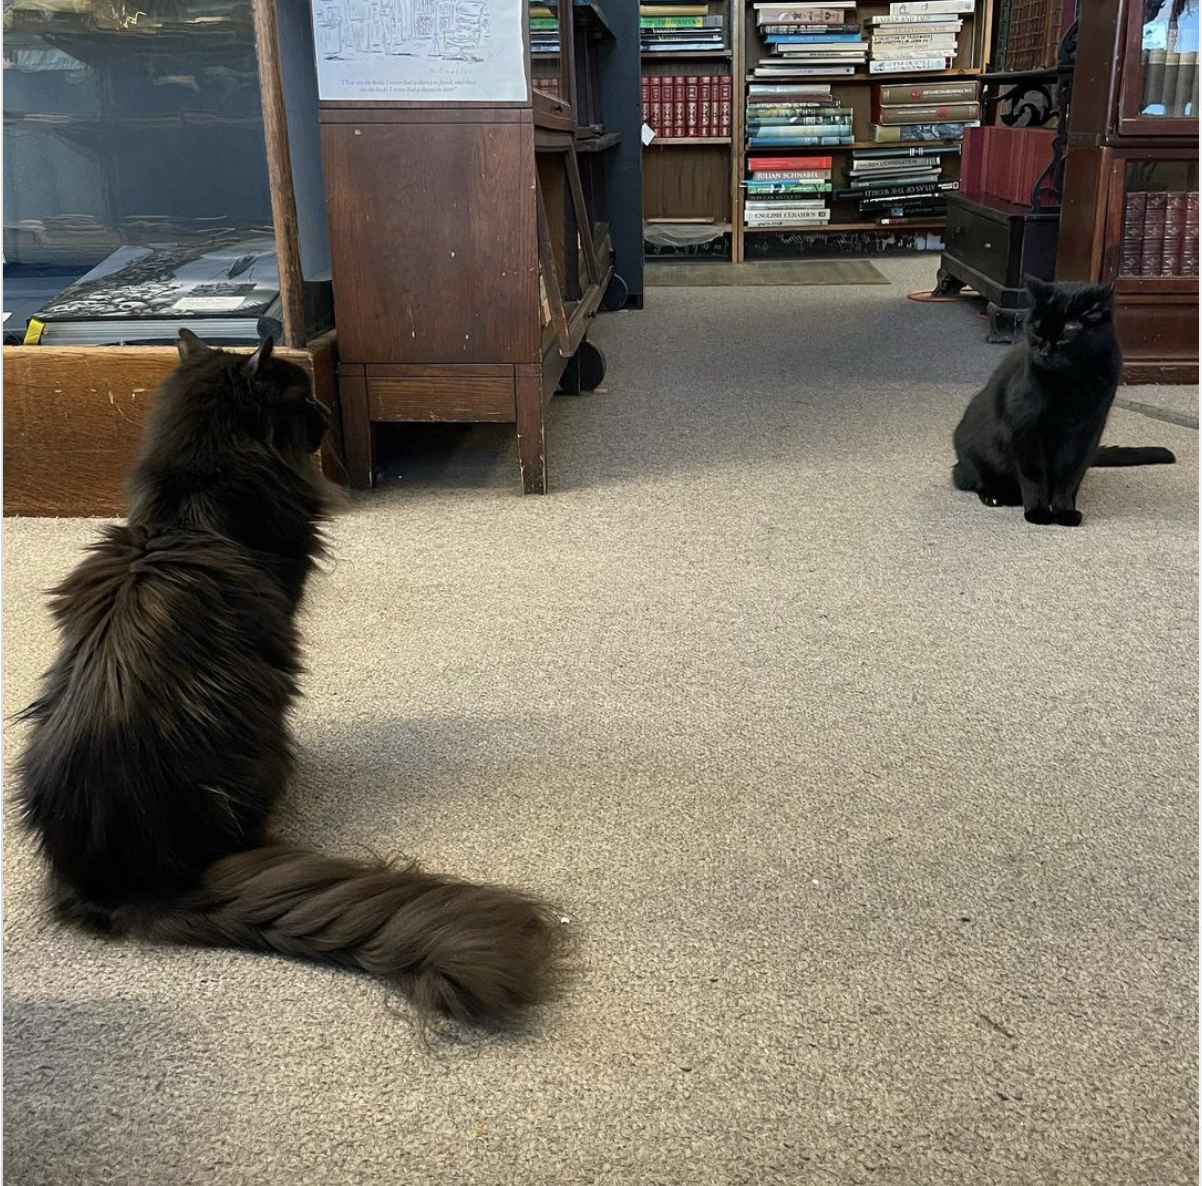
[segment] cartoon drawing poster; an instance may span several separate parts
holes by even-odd
[[[524,0],[312,0],[319,95],[322,100],[463,101],[522,101],[528,97],[523,32]]]

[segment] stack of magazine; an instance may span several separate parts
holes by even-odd
[[[173,341],[181,328],[189,328],[214,343],[255,342],[266,333],[278,333],[279,279],[273,238],[259,236],[202,243],[122,247],[41,308],[29,323],[25,342],[52,345],[156,344]]]

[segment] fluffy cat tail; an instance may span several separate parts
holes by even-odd
[[[1102,446],[1097,449],[1090,464],[1094,467],[1116,467],[1139,466],[1155,464],[1174,464],[1176,460],[1175,455],[1168,448],[1158,447],[1134,447]]]
[[[421,1010],[475,1023],[501,1023],[546,997],[553,984],[559,946],[559,927],[546,906],[520,893],[380,863],[372,865],[275,844],[222,858],[206,871],[201,888],[159,910],[116,911],[108,927],[155,941],[200,946],[259,950],[360,969],[396,984]]]

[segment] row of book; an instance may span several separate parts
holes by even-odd
[[[1174,50],[1154,49],[1143,51],[1141,114],[1172,117],[1198,117],[1198,51],[1178,52]]]
[[[1126,195],[1120,274],[1135,277],[1197,276],[1199,272],[1199,196],[1197,192],[1131,192]]]
[[[903,84],[879,84],[872,87],[870,105],[871,139],[883,143],[916,140],[961,140],[966,128],[979,125],[981,113],[978,82],[971,80],[928,81]]]
[[[708,3],[699,3],[694,0],[656,0],[639,5],[641,51],[646,54],[707,50],[719,51],[725,48],[725,18],[723,13],[711,11]]]
[[[996,0],[995,21],[997,25],[996,56],[993,65],[994,69],[1013,71],[1044,68],[1055,65],[1060,42],[1076,16],[1076,0]]]
[[[974,12],[974,0],[930,0],[930,3],[891,3],[889,14],[869,17],[869,73],[890,74],[941,71],[952,67],[956,59],[958,37],[963,25],[962,17]]]
[[[751,156],[748,160],[748,177],[745,183],[744,226],[752,230],[829,225],[831,215],[829,200],[832,188],[832,156],[807,154],[782,156]]]
[[[959,153],[959,144],[933,144],[927,145],[854,149],[847,162],[846,188],[835,195],[840,201],[855,202],[860,218],[874,221],[879,225],[903,225],[944,219],[946,212],[946,194],[959,188],[959,181],[942,177],[944,160]]]
[[[642,119],[660,138],[708,138],[730,136],[732,130],[733,83],[730,75],[651,75],[641,78]]]
[[[755,149],[844,146],[852,143],[852,110],[836,100],[828,83],[800,83],[778,84],[750,83],[748,89],[745,122],[746,148]]]
[[[963,149],[962,188],[966,195],[974,197],[983,196],[1025,206],[1030,205],[1032,191],[1053,158],[1053,141],[1056,133],[1054,128],[1012,127],[998,124],[969,129],[965,134]]]
[[[531,3],[529,7],[529,20],[530,48],[532,53],[551,54],[560,52],[559,23],[556,8],[545,4]]]
[[[818,3],[793,6],[765,1],[754,4],[758,32],[769,53],[755,67],[754,75],[761,78],[782,77],[804,77],[817,74],[851,74],[866,61],[868,44],[863,38],[855,9],[857,0],[822,0]]]

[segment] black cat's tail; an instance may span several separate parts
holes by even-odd
[[[1175,455],[1168,448],[1158,447],[1135,447],[1103,446],[1097,448],[1090,464],[1094,467],[1122,467],[1158,464],[1174,464],[1176,460]]]
[[[546,997],[554,984],[559,952],[559,926],[546,906],[522,893],[379,863],[372,865],[275,844],[222,858],[206,871],[201,888],[164,907],[121,908],[109,915],[106,930],[177,944],[259,950],[360,969],[398,985],[420,1009],[470,1022],[501,1023]]]

